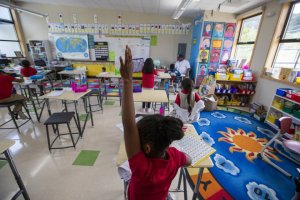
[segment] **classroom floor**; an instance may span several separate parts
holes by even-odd
[[[32,200],[83,200],[81,199],[96,200],[119,200],[123,199],[123,182],[119,177],[115,163],[120,142],[122,138],[122,132],[115,126],[121,121],[119,101],[115,101],[114,105],[104,105],[104,113],[98,112],[94,113],[94,118],[95,124],[93,128],[89,120],[83,138],[79,140],[76,150],[72,148],[60,150],[54,150],[50,154],[47,147],[46,131],[43,123],[48,116],[45,110],[40,123],[34,119],[34,125],[28,123],[21,128],[21,134],[18,134],[16,130],[0,130],[0,138],[12,139],[17,143],[10,149],[14,161]],[[9,200],[18,189],[18,188],[13,176],[7,163],[4,167],[0,168],[0,200]],[[93,166],[77,166],[71,165],[81,150],[97,150],[101,152]],[[6,109],[0,109],[0,123],[8,117]],[[52,101],[51,106],[52,112],[60,109],[60,103]],[[177,183],[178,177],[176,177],[171,185],[173,189]],[[178,200],[183,199],[183,194],[176,194]],[[192,191],[188,188],[188,200],[192,195]],[[141,103],[136,103],[136,109],[140,108]],[[169,99],[174,99],[173,94]],[[18,199],[24,199],[21,195]]]

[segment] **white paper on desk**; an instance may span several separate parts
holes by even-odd
[[[62,95],[64,92],[64,90],[55,90],[57,91],[53,91],[46,96],[50,97],[53,97]]]
[[[129,166],[129,162],[127,161],[126,160],[123,164],[118,167],[118,171],[120,178],[127,182],[128,181],[131,179],[131,171]]]

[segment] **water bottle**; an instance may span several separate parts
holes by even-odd
[[[82,85],[86,84],[86,78],[85,74],[82,74],[81,77],[82,77],[81,84],[84,84]]]
[[[165,90],[168,91],[169,89],[169,84],[168,80],[165,84]]]
[[[165,115],[165,109],[163,103],[160,108],[160,115],[163,116]]]

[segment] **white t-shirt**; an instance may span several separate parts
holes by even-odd
[[[178,61],[175,63],[175,68],[179,71],[181,75],[185,75],[187,71],[187,69],[190,69],[191,68],[190,65],[189,61],[185,59],[184,60],[180,61],[182,62]]]

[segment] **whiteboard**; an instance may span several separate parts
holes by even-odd
[[[149,57],[150,53],[150,37],[104,37],[106,36],[99,37],[99,35],[95,35],[94,37],[94,41],[97,42],[108,42],[109,50],[110,51],[114,51],[115,53],[115,65],[118,69],[120,66],[119,58],[121,55],[124,59],[125,48],[127,44],[131,49],[132,53],[132,57],[133,59],[142,58],[144,59],[144,61]]]

